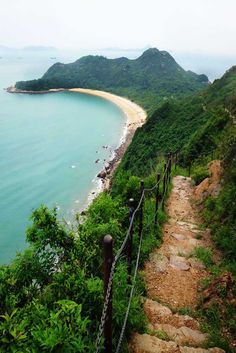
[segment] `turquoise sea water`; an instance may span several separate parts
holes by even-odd
[[[75,211],[82,208],[86,203],[90,192],[96,188],[97,181],[96,176],[110,156],[119,143],[122,136],[125,119],[121,110],[112,103],[100,98],[82,94],[65,92],[53,94],[39,95],[10,94],[3,90],[17,80],[34,78],[41,76],[52,63],[49,58],[20,58],[7,57],[0,60],[0,200],[0,263],[8,263],[15,255],[16,251],[22,250],[26,247],[25,234],[31,212],[41,204],[45,204],[50,207],[57,206],[61,217],[72,219]],[[99,163],[95,163],[96,159],[100,159]]]

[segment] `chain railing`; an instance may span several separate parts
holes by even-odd
[[[125,237],[119,249],[113,258],[113,241],[111,235],[106,235],[104,238],[104,303],[99,328],[97,336],[95,353],[99,353],[101,348],[102,335],[104,334],[104,343],[105,353],[112,353],[112,290],[113,280],[117,263],[126,248],[128,253],[127,259],[128,261],[128,280],[131,287],[127,308],[115,353],[119,353],[122,343],[130,310],[131,304],[135,289],[135,284],[139,263],[143,237],[143,211],[145,196],[147,193],[155,191],[155,211],[154,216],[151,220],[150,224],[153,223],[155,227],[157,224],[157,217],[160,203],[163,210],[164,208],[165,199],[168,192],[168,186],[170,181],[172,162],[173,157],[169,154],[166,162],[164,166],[163,175],[158,174],[156,184],[151,188],[144,188],[144,181],[141,181],[140,188],[140,196],[137,207],[134,210],[133,203],[134,199],[130,199],[129,216],[129,226]],[[132,254],[133,232],[134,220],[138,214],[138,229],[139,243],[134,270],[133,277],[131,280],[132,268]],[[162,181],[162,193],[160,193],[160,185]]]

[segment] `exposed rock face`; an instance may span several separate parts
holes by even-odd
[[[195,189],[194,195],[195,195],[196,200],[200,202],[201,204],[208,196],[212,196],[214,197],[218,195],[221,189],[220,180],[221,180],[222,170],[221,162],[218,160],[214,160],[209,164],[208,169],[210,173],[210,178],[207,178],[202,181]]]
[[[104,171],[99,172],[97,176],[98,178],[105,179],[107,175],[107,172],[103,170]]]

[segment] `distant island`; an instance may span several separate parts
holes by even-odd
[[[139,103],[143,103],[148,100],[157,102],[161,98],[172,95],[177,96],[188,94],[203,88],[208,85],[209,81],[207,76],[203,74],[199,75],[191,71],[185,71],[174,59],[168,52],[159,50],[155,48],[151,48],[143,52],[141,56],[133,60],[123,57],[115,59],[108,59],[103,56],[85,56],[70,64],[56,63],[50,67],[46,73],[41,78],[28,81],[20,81],[16,83],[15,87],[20,90],[29,91],[43,91],[60,88],[87,88],[111,92],[116,94],[123,95],[135,100]]]

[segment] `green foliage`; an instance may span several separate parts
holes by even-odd
[[[147,332],[147,334],[149,334],[153,336],[155,336],[160,339],[162,340],[169,341],[170,341],[170,339],[166,332],[165,331],[160,329],[152,330],[148,329]]]
[[[150,110],[159,102],[169,95],[179,96],[193,92],[203,87],[207,84],[208,80],[205,75],[198,75],[190,71],[186,71],[180,67],[169,53],[155,49],[148,49],[138,58],[134,60],[130,60],[126,58],[108,59],[102,56],[90,56],[83,57],[71,64],[67,64],[57,63],[50,67],[43,77],[37,80],[16,82],[16,88],[25,90],[40,91],[55,88],[74,88],[79,87],[96,89],[106,91],[110,91],[117,94],[129,97]]]
[[[195,309],[194,311],[192,308],[188,307],[183,307],[178,309],[178,313],[181,315],[187,315],[194,318],[196,315]]]
[[[227,113],[221,108],[214,109],[208,110],[209,117],[205,124],[196,131],[191,137],[188,142],[185,146],[182,152],[182,161],[184,165],[188,165],[189,161],[196,159],[202,155],[211,155],[216,149],[220,142],[220,137],[224,128],[225,128],[227,124],[231,123],[230,119]]]
[[[65,228],[57,219],[56,210],[50,210],[43,205],[31,215],[32,223],[27,232],[27,238],[31,246],[23,253],[18,255],[11,265],[0,267],[0,352],[74,352],[93,352],[99,325],[103,303],[102,262],[102,239],[106,234],[111,233],[114,240],[114,253],[120,246],[126,233],[128,224],[128,209],[121,200],[137,191],[139,180],[131,177],[124,192],[126,196],[114,197],[105,192],[100,194],[88,209],[86,218],[72,231]],[[126,310],[131,287],[127,283],[127,264],[125,251],[116,269],[113,288],[113,298],[114,312],[113,329],[114,345],[117,343]],[[140,259],[140,266],[144,263],[153,247],[157,245],[161,235],[161,223],[164,219],[164,214],[160,214],[159,226],[155,229],[150,226],[149,221],[153,219],[154,205],[154,200],[147,198],[145,202],[146,208],[144,223],[144,230],[145,234]],[[142,279],[138,276],[136,280],[135,294],[132,300],[124,344],[133,330],[143,331],[145,324],[144,316],[142,309],[141,297],[144,293],[144,285]],[[135,263],[139,239],[137,235],[137,226],[135,223],[134,232],[133,263]],[[152,177],[150,177],[147,183],[152,183]]]
[[[213,261],[212,258],[213,254],[211,249],[200,247],[196,247],[198,248],[195,248],[194,254],[197,258],[203,262],[206,267],[211,267],[213,265]]]
[[[10,315],[6,314],[1,316],[0,329],[2,335],[0,339],[1,344],[0,348],[2,352],[14,352],[18,351],[31,352],[73,352],[77,351],[81,352],[85,351],[92,352],[92,346],[88,339],[88,330],[89,320],[81,317],[81,306],[70,300],[60,300],[54,304],[54,310],[50,310],[34,301],[25,311],[20,313],[15,309]]]
[[[236,160],[235,156],[236,146],[236,133],[235,128],[227,127],[225,131],[223,130],[221,135],[222,141],[219,147],[219,153],[224,157],[223,162],[224,172],[222,180],[222,189],[217,197],[209,197],[206,201],[204,215],[206,223],[212,228],[214,240],[223,252],[224,259],[234,272],[235,274],[235,265],[236,237],[235,238],[236,230]]]
[[[83,267],[86,268],[89,273],[100,274],[102,270],[102,241],[105,235],[111,234],[114,240],[114,245],[117,250],[124,236],[124,231],[123,226],[127,224],[128,218],[128,210],[118,198],[112,198],[108,193],[101,193],[94,201],[88,209],[86,221],[78,225],[78,240],[76,245],[80,254],[80,262]]]
[[[122,170],[128,171],[135,175],[142,176],[153,172],[156,167],[157,161],[162,157],[164,153],[172,152],[180,150],[189,139],[190,136],[209,118],[209,114],[204,111],[202,107],[202,99],[200,95],[197,99],[195,97],[187,98],[184,100],[178,100],[170,99],[166,102],[151,115],[143,126],[136,130],[132,143],[128,148],[123,159],[118,168],[116,176]]]
[[[225,316],[223,318],[222,316],[219,309],[219,305],[217,303],[213,303],[206,309],[200,310],[199,309],[198,314],[204,321],[203,325],[202,323],[203,328],[207,333],[209,338],[208,339],[206,346],[206,348],[214,347],[218,347],[226,351],[226,352],[233,353],[233,351],[228,342],[226,338],[224,338],[221,331],[223,326],[225,325],[225,321],[227,320]]]
[[[210,177],[210,175],[208,169],[204,166],[197,166],[191,174],[191,176],[194,181],[195,185],[197,185],[201,183],[204,179]]]

